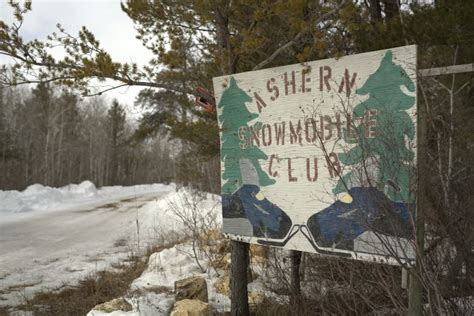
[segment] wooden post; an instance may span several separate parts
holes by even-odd
[[[408,315],[413,316],[419,316],[423,315],[423,287],[421,278],[422,278],[423,253],[424,243],[423,244],[424,232],[423,221],[418,219],[420,216],[418,208],[417,210],[416,230],[417,256],[417,261],[415,266],[412,270],[410,274]]]
[[[409,295],[408,315],[413,316],[419,316],[423,315],[423,292],[422,277],[423,273],[422,268],[423,262],[424,242],[424,222],[421,216],[420,212],[420,208],[417,207],[416,228],[417,260],[415,267],[412,270],[410,274]],[[418,203],[417,201],[417,206],[421,203]]]
[[[249,264],[249,245],[250,244],[238,241],[231,241],[231,246],[231,316],[248,316],[249,314],[248,294],[247,287],[248,281],[247,272]]]
[[[291,253],[291,288],[290,305],[295,307],[299,305],[301,297],[300,271],[301,260],[302,252],[300,251],[292,250]]]

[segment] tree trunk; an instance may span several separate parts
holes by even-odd
[[[395,16],[399,15],[399,9],[400,3],[399,5],[399,0],[384,0],[384,10],[386,17],[387,21]]]
[[[370,17],[372,22],[380,22],[382,19],[381,8],[379,0],[369,0],[370,5],[369,7]]]

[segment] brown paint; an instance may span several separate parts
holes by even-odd
[[[292,87],[292,94],[295,94],[296,92],[295,74],[295,71],[291,71],[291,81],[288,81],[288,74],[286,71],[284,74],[284,81],[285,91],[285,95],[288,95],[289,93],[288,88],[290,84]]]
[[[325,86],[328,92],[329,91],[331,90],[331,85],[330,87],[329,80],[330,80],[332,75],[332,71],[330,67],[328,66],[321,66],[320,69],[320,91],[323,91]]]
[[[306,120],[305,125],[305,133],[306,141],[309,143],[314,143],[317,137],[316,120],[312,118],[310,118]],[[312,134],[311,136],[309,128],[310,129],[309,125],[313,126],[312,127]]]
[[[285,123],[284,121],[280,123],[274,123],[275,132],[276,138],[276,145],[284,145],[285,139]]]
[[[290,130],[290,142],[291,144],[298,143],[301,145],[302,139],[301,133],[302,131],[301,122],[299,119],[297,126],[295,131],[295,129],[292,122],[290,121],[289,120]]]
[[[278,159],[277,156],[278,155],[272,154],[270,157],[269,166],[269,170],[268,168],[269,174],[273,177],[277,177],[278,175],[278,171],[274,171],[274,172],[272,171],[273,161],[274,159]]]
[[[239,146],[242,149],[248,148],[246,147],[248,146],[247,141],[246,135],[248,132],[247,127],[243,126],[241,126],[238,130],[238,136],[240,141]]]
[[[337,134],[337,138],[340,139],[342,136],[341,127],[342,125],[340,115],[341,114],[337,113],[335,115],[336,121],[335,125],[336,125]]]
[[[325,129],[328,131],[328,135],[323,139],[327,140],[331,138],[333,134],[332,131],[332,127],[333,123],[332,122],[332,118],[330,116],[326,115],[325,114],[324,119],[328,124],[325,125]]]
[[[279,90],[277,86],[277,85],[274,84],[276,81],[275,78],[270,78],[267,82],[267,91],[270,93],[274,92],[274,95],[270,96],[270,98],[273,102],[274,101],[279,98]],[[273,84],[272,86],[271,83],[273,83]]]
[[[288,158],[288,176],[289,182],[297,182],[298,179],[297,178],[292,176],[292,175],[291,158]]]
[[[253,147],[254,146],[260,147],[260,129],[258,128],[254,128],[252,125],[250,128],[251,143]]]
[[[347,137],[350,139],[355,139],[355,134],[353,132],[353,125],[352,118],[351,114],[347,114],[346,128],[347,130]]]
[[[263,108],[267,106],[267,105],[259,95],[257,92],[254,92],[254,96],[256,100],[257,106],[259,113],[261,113],[262,109]]]
[[[302,82],[301,89],[302,93],[311,92],[311,88],[310,87],[306,87],[306,83],[310,84],[309,83],[311,82],[311,77],[307,76],[307,75],[311,73],[311,66],[306,66],[305,69],[303,69],[301,73],[302,77]]]
[[[377,112],[376,110],[372,110],[370,111],[366,111],[365,116],[366,116],[365,125],[365,136],[368,138],[375,138],[376,136],[376,128],[375,130],[376,124],[376,118]]]
[[[320,122],[319,120],[320,124],[320,134],[319,136],[321,141],[324,140],[324,123],[323,116],[321,115],[319,116]]]
[[[271,145],[272,141],[272,135],[271,128],[270,124],[264,124],[262,127],[262,142],[264,146],[268,146]],[[266,131],[267,129],[267,133]]]
[[[317,181],[318,175],[317,158],[313,158],[314,174],[311,178],[311,176],[310,158],[306,158],[306,167],[307,177],[308,181],[313,182]]]
[[[344,74],[344,76],[341,80],[338,93],[339,92],[340,94],[344,89],[345,86],[346,96],[347,97],[349,97],[351,93],[353,87],[354,87],[357,74],[358,73],[353,73],[351,80],[350,77],[349,71],[346,67]]]
[[[330,176],[332,178],[338,177],[341,172],[341,167],[338,158],[337,154],[333,152],[331,152],[326,158],[328,170],[329,170]]]

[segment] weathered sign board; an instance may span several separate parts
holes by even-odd
[[[214,87],[220,131],[223,222],[223,231],[231,239],[291,249],[372,261],[394,263],[414,259],[413,234],[416,134],[416,46],[407,46],[332,59],[322,60],[214,78]]]

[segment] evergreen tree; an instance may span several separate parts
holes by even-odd
[[[121,155],[121,147],[124,141],[126,115],[123,107],[119,104],[117,100],[114,100],[112,106],[108,111],[107,119],[108,133],[109,134],[110,158],[109,185],[110,183],[112,185],[117,184],[118,176],[119,159]]]
[[[6,115],[6,107],[4,103],[4,88],[0,87],[0,152],[2,163],[6,163],[4,161],[12,155],[12,142],[8,124],[8,119]]]
[[[377,169],[377,180],[370,185],[376,186],[379,190],[383,190],[385,185],[391,182],[400,188],[399,192],[393,187],[389,188],[388,195],[391,200],[398,202],[411,202],[413,198],[410,194],[410,175],[414,173],[410,164],[413,160],[415,154],[406,146],[406,138],[413,141],[415,134],[415,125],[406,111],[415,105],[415,97],[407,95],[401,90],[402,85],[412,92],[416,91],[415,86],[402,67],[393,63],[392,58],[392,53],[389,49],[383,58],[379,68],[372,74],[361,88],[357,89],[356,94],[363,96],[369,94],[369,98],[356,106],[353,111],[354,119],[361,119],[360,124],[355,127],[355,138],[350,139],[346,132],[344,137],[347,143],[357,144],[347,152],[339,155],[340,160],[344,165],[354,166],[351,168],[366,168],[362,165],[368,159],[376,159]],[[344,192],[349,187],[360,179],[355,179],[357,171],[353,170],[342,177],[333,192],[338,193]],[[370,126],[361,118],[369,112],[375,113],[376,126]]]
[[[241,141],[238,135],[239,128],[244,127],[249,129],[248,123],[258,117],[258,114],[249,112],[245,104],[253,99],[237,86],[235,79],[231,77],[229,86],[224,92],[219,103],[218,107],[222,109],[222,113],[219,117],[221,124],[222,134],[221,145],[221,158],[224,163],[224,172],[221,179],[225,182],[222,187],[222,193],[232,193],[238,189],[243,185],[242,176],[240,168],[240,159],[245,158],[251,162],[257,173],[260,186],[267,186],[275,183],[275,180],[269,178],[267,174],[262,169],[258,160],[265,160],[269,157],[257,147],[249,146],[241,146]]]

